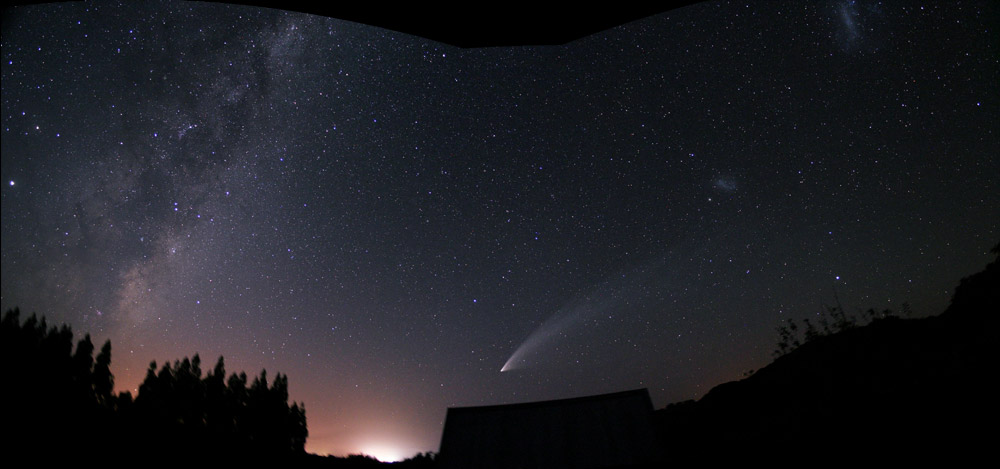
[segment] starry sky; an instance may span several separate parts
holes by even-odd
[[[709,2],[679,8],[561,45],[462,49],[397,32],[320,16],[227,4],[103,1],[21,6],[3,12],[2,38],[2,307],[33,311],[111,344],[118,390],[136,390],[150,362],[200,354],[207,370],[223,354],[229,371],[287,373],[291,400],[306,402],[310,452],[341,455],[364,452],[389,460],[438,448],[446,407],[500,404],[648,388],[657,407],[694,397],[770,362],[782,319],[814,316],[839,300],[848,310],[911,307],[916,317],[939,313],[961,277],[982,269],[1000,238],[1000,61],[997,4],[986,2]]]

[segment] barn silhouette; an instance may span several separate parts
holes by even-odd
[[[566,399],[506,405],[448,408],[438,461],[441,468],[629,468],[652,467],[661,460],[653,419],[653,406],[647,389]]]

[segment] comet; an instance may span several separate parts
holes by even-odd
[[[581,335],[581,331],[584,327],[597,324],[604,319],[611,319],[617,314],[625,312],[653,291],[647,283],[657,270],[655,265],[647,265],[630,273],[615,275],[595,288],[588,294],[573,298],[537,327],[517,348],[504,364],[500,371],[505,372],[538,364],[542,352],[552,344],[569,337]]]

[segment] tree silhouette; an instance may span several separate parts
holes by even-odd
[[[45,320],[32,315],[21,324],[19,309],[7,311],[0,322],[0,350],[3,354],[2,420],[11,452],[55,457],[55,453],[43,451],[48,447],[56,447],[79,458],[114,457],[121,460],[151,457],[190,462],[192,457],[206,458],[214,462],[233,458],[276,458],[303,454],[307,431],[304,405],[297,403],[288,404],[288,376],[278,373],[269,386],[265,369],[248,388],[246,373],[232,374],[226,381],[224,361],[221,356],[213,369],[202,377],[200,355],[165,363],[158,369],[155,361],[151,362],[136,398],[127,392],[114,395],[114,377],[111,371],[111,342],[105,342],[95,360],[92,339],[86,334],[73,348],[73,333],[67,326],[49,327]]]
[[[92,376],[93,386],[93,390],[98,403],[103,406],[107,406],[112,404],[114,382],[114,378],[110,370],[111,356],[111,343],[109,339],[102,347],[100,352],[95,359]]]

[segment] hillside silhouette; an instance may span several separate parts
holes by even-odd
[[[939,316],[905,320],[887,312],[870,314],[871,322],[861,327],[846,318],[842,311],[834,310],[833,319],[844,321],[826,334],[813,327],[801,341],[786,329],[779,342],[778,359],[744,379],[716,386],[699,400],[672,404],[655,412],[666,452],[671,461],[733,461],[764,452],[788,462],[821,461],[828,457],[874,456],[886,458],[917,458],[927,454],[956,456],[985,451],[994,444],[993,431],[984,431],[984,425],[993,425],[999,414],[994,385],[997,315],[1000,311],[1000,265],[995,258],[983,271],[963,279],[955,291],[950,306]],[[1000,260],[1000,243],[993,250]]]

